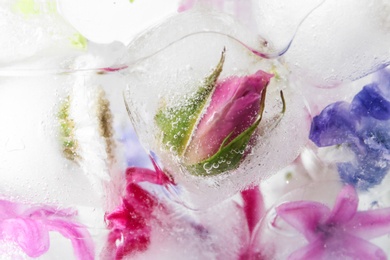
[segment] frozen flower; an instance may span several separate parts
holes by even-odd
[[[293,252],[288,259],[387,259],[383,250],[377,246],[367,241],[390,233],[390,208],[362,211],[357,211],[358,203],[358,197],[354,188],[346,184],[339,194],[332,210],[320,202],[304,201],[287,202],[282,204],[276,208],[277,215],[303,235],[308,242],[307,245]]]
[[[317,116],[313,120],[310,133],[310,138],[317,146],[321,147],[335,145],[344,145],[355,154],[355,160],[338,163],[338,169],[341,179],[346,183],[351,184],[361,189],[366,189],[379,184],[390,169],[390,101],[389,97],[390,77],[388,71],[381,71],[379,79],[366,86],[356,95],[351,103],[343,102],[337,102],[328,106]]]
[[[223,52],[220,61],[210,76],[205,79],[204,83],[193,96],[180,105],[161,110],[157,114],[155,119],[162,132],[163,143],[175,151],[181,156],[191,173],[198,175],[213,175],[237,168],[245,153],[248,149],[247,145],[261,120],[265,101],[266,88],[272,75],[260,70],[252,75],[240,77],[234,76],[221,80],[217,80],[222,70],[226,52]],[[218,165],[207,170],[205,165]]]
[[[147,182],[160,185],[171,183],[167,176],[154,163],[155,171],[144,168],[132,167],[127,169],[126,174],[126,187],[125,194],[122,199],[122,204],[113,211],[107,214],[105,218],[108,224],[110,231],[108,238],[108,243],[109,259],[121,259],[126,256],[138,252],[146,251],[150,243],[151,228],[150,224],[153,217],[152,212],[159,203],[158,199],[152,194],[139,185],[140,182]]]
[[[39,257],[48,251],[50,244],[49,232],[54,231],[59,233],[71,241],[74,251],[75,256],[79,259],[94,259],[94,249],[93,242],[88,232],[85,227],[73,221],[74,212],[64,211],[49,207],[36,207],[28,209],[24,205],[18,204],[3,200],[0,200],[0,239],[14,242],[30,257]]]

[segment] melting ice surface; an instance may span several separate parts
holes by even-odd
[[[148,259],[158,255],[162,260],[192,254],[195,258],[220,259],[237,259],[255,255],[262,247],[263,240],[284,241],[279,238],[294,231],[284,225],[276,232],[267,230],[276,199],[292,190],[287,200],[316,200],[331,206],[341,188],[335,164],[337,159],[348,157],[347,152],[334,147],[324,150],[315,147],[307,138],[312,117],[320,113],[327,104],[342,100],[349,101],[372,78],[364,76],[388,64],[389,58],[387,43],[389,35],[388,21],[389,1],[310,1],[228,1],[170,1],[162,3],[153,0],[117,1],[102,1],[101,6],[91,2],[19,0],[0,4],[0,142],[0,194],[2,200],[25,205],[47,205],[59,214],[65,209],[72,208],[72,220],[83,226],[95,242],[96,259],[112,259],[112,255],[101,253],[114,232],[105,221],[104,214],[116,212],[124,204],[123,212],[135,214],[129,224],[146,228],[147,242],[133,241],[123,245],[134,248],[131,254],[123,256],[132,259]],[[226,61],[220,79],[249,75],[260,69],[274,75],[268,87],[264,117],[250,143],[250,148],[239,167],[224,174],[211,177],[193,176],[187,172],[180,157],[162,147],[154,117],[159,109],[185,101],[215,66],[224,47],[226,50]],[[153,168],[146,150],[157,160],[159,165],[171,178],[169,183],[147,180],[136,182],[125,168],[134,166]],[[389,207],[386,177],[380,186],[359,195],[361,210]],[[73,247],[66,237],[50,232],[50,239],[53,243],[42,259],[53,259],[65,244],[71,253]],[[315,191],[301,187],[313,182],[318,185],[330,180],[337,184],[314,198]],[[0,247],[27,259],[22,245],[8,241]],[[44,215],[37,218],[24,213],[14,217],[16,223],[44,222]],[[115,255],[120,255],[122,239],[113,242]],[[279,119],[283,105],[279,90],[284,93],[287,112]],[[380,239],[373,242],[385,250],[388,240]],[[295,244],[280,254],[286,256],[299,246]],[[31,230],[32,226],[19,228],[19,243],[25,230]],[[150,213],[148,197],[158,202]],[[262,195],[256,187],[240,194],[242,190],[260,184]],[[172,16],[147,29],[168,13]],[[261,256],[272,256],[272,246]],[[137,144],[134,129],[143,145]],[[2,231],[18,225],[5,226],[4,221]],[[123,90],[128,111],[123,100]]]

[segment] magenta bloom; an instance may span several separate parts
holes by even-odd
[[[358,203],[358,197],[356,192],[352,186],[347,185],[342,189],[337,198],[333,209],[331,210],[323,204],[317,202],[307,201],[288,202],[281,205],[276,208],[277,215],[303,234],[308,242],[308,245],[292,253],[288,259],[387,259],[386,255],[382,249],[366,240],[369,240],[390,233],[390,208],[365,211],[357,211]]]
[[[229,143],[255,123],[258,118],[260,111],[260,107],[262,99],[262,92],[268,84],[273,75],[260,70],[254,74],[248,76],[240,77],[234,76],[217,83],[215,90],[212,96],[211,101],[196,130],[185,154],[186,160],[191,164],[200,162],[217,153],[225,139],[228,138],[226,144]]]
[[[106,219],[110,233],[108,237],[107,255],[108,259],[122,259],[127,256],[137,252],[141,252],[146,250],[150,244],[151,222],[153,218],[152,214],[155,208],[159,203],[156,197],[141,187],[138,182],[147,182],[160,185],[171,183],[167,176],[154,163],[155,171],[144,168],[131,167],[126,170],[126,180],[127,184],[125,193],[122,200],[122,204],[112,212],[106,215]]]
[[[47,252],[50,246],[49,231],[56,231],[71,241],[76,258],[82,260],[94,259],[94,248],[92,239],[85,227],[71,220],[75,215],[73,211],[63,211],[49,207],[38,207],[28,209],[26,205],[18,204],[7,201],[0,200],[0,239],[11,241],[15,243],[30,257],[38,257]]]

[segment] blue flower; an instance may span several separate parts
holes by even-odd
[[[364,87],[354,98],[351,104],[351,110],[354,114],[363,116],[367,117],[371,117],[380,120],[390,120],[390,103],[383,95],[377,83],[373,83]]]
[[[125,157],[127,166],[132,167],[140,167],[153,168],[150,160],[150,156],[142,146],[139,141],[134,130],[130,126],[126,125],[121,128],[118,128],[117,131],[121,137],[117,140],[123,144]]]
[[[372,83],[365,86],[354,98],[351,103],[343,102],[337,102],[329,105],[317,116],[313,118],[309,137],[317,146],[322,147],[336,145],[342,145],[348,147],[355,155],[354,160],[337,164],[340,177],[342,181],[364,190],[380,183],[390,169],[390,71],[383,70],[378,73],[377,79]]]

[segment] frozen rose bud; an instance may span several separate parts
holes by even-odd
[[[205,79],[204,83],[193,96],[180,105],[159,111],[155,119],[162,132],[163,143],[172,150],[176,151],[192,174],[199,175],[209,175],[218,174],[238,167],[245,153],[249,140],[260,122],[265,102],[266,87],[273,75],[259,70],[255,74],[241,77],[233,76],[217,82],[219,76],[222,70],[225,56],[223,51],[220,61],[210,76]]]
[[[259,114],[261,110],[262,94],[272,75],[259,70],[255,74],[242,77],[231,77],[217,83],[215,90],[212,96],[210,104],[202,117],[187,149],[184,156],[187,163],[191,164],[198,163],[205,160],[219,151],[222,143],[228,144],[242,133],[253,125],[259,118]]]

